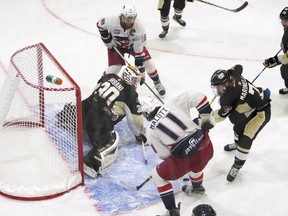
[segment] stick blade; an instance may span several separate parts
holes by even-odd
[[[119,185],[129,190],[133,191],[137,191],[137,187],[136,187],[129,185],[125,182],[121,180],[117,181],[118,184]]]
[[[248,6],[248,2],[246,2],[248,1],[244,2],[244,4],[239,7],[239,8],[231,10],[233,12],[238,12],[242,10]]]

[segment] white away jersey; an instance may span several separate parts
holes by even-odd
[[[192,107],[193,108],[201,109],[201,105],[207,104],[207,100],[206,96],[202,93],[193,91],[187,91],[173,98],[163,106],[159,110],[154,118],[149,124],[146,129],[147,143],[152,146],[157,155],[162,159],[164,159],[170,156],[170,148],[176,143],[180,140],[189,135],[194,133],[197,129],[201,129],[198,125],[194,123],[192,117],[190,113]]]
[[[135,53],[140,53],[143,51],[143,47],[146,46],[146,35],[144,27],[142,23],[136,18],[136,19],[132,28],[128,29],[124,29],[120,24],[120,16],[112,16],[114,17],[110,17],[100,18],[97,24],[97,27],[100,28],[108,30],[109,33],[111,33],[113,41],[117,43],[117,45],[124,49],[132,47]]]

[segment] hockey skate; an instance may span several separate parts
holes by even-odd
[[[164,87],[159,80],[158,82],[154,82],[154,86],[155,84],[156,89],[161,96],[165,95],[166,92]]]
[[[279,90],[279,94],[284,94],[282,95],[287,94],[288,94],[288,88],[283,88]]]
[[[237,144],[235,143],[231,143],[233,144],[228,144],[224,146],[224,151],[232,151],[237,149]]]
[[[167,26],[162,26],[163,31],[159,34],[159,38],[164,38],[167,34],[169,29],[169,25]]]
[[[193,195],[191,194],[204,194],[205,192],[205,187],[204,189],[203,185],[201,185],[198,187],[194,187],[190,184],[189,184],[182,186],[182,190],[186,195],[191,196]]]
[[[184,27],[185,25],[186,27],[186,22],[182,19],[180,18],[183,16],[175,15],[173,17],[174,22],[175,21],[179,24]]]
[[[163,38],[167,35],[168,31],[169,30],[164,30],[159,34],[159,38]]]
[[[234,181],[234,180],[236,177],[239,171],[239,168],[236,168],[233,164],[227,176],[227,181],[231,182]]]
[[[158,216],[180,216],[180,207],[181,203],[179,201],[178,206],[177,208],[173,208],[170,210],[168,210],[165,214],[159,215],[155,215]]]

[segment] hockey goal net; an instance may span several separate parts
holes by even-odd
[[[7,196],[11,198],[26,200],[36,200],[52,198],[60,195],[80,185],[84,185],[83,170],[82,133],[82,118],[80,90],[78,86],[43,44],[38,44],[26,47],[14,53],[11,58],[8,72],[0,93],[0,194]],[[63,108],[66,103],[74,106],[73,113],[65,112],[66,127],[63,127],[57,123],[57,115]],[[46,81],[48,75],[52,75],[61,79],[63,84],[59,85]]]

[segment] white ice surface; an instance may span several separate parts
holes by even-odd
[[[167,90],[167,97],[177,94],[190,88],[199,89],[206,93],[209,98],[213,97],[209,81],[212,73],[219,68],[227,69],[235,64],[242,64],[244,68],[244,76],[252,81],[263,69],[262,61],[268,57],[274,56],[280,48],[280,42],[283,32],[279,19],[279,13],[287,5],[287,1],[279,0],[251,0],[246,8],[238,13],[233,13],[198,2],[188,3],[183,15],[187,23],[185,28],[181,27],[171,20],[170,30],[166,38],[162,40],[157,37],[161,30],[157,1],[124,0],[5,0],[1,0],[0,15],[1,38],[0,43],[0,85],[2,85],[9,63],[9,59],[14,52],[26,46],[42,42],[76,81],[81,88],[83,99],[89,95],[107,65],[106,49],[99,37],[95,24],[99,17],[114,15],[120,12],[123,3],[134,3],[138,11],[138,18],[142,20],[147,31],[148,47],[158,69],[161,79]],[[181,216],[190,216],[193,207],[201,203],[209,203],[215,208],[219,216],[286,216],[288,212],[287,198],[288,190],[288,149],[287,144],[288,96],[280,96],[277,91],[284,86],[278,67],[271,69],[266,69],[254,83],[264,87],[269,87],[272,93],[272,116],[271,120],[255,140],[247,161],[236,180],[232,183],[226,182],[226,176],[233,161],[233,153],[227,153],[223,151],[223,145],[233,141],[232,127],[228,119],[211,131],[211,138],[214,144],[215,154],[205,170],[205,179],[204,184],[207,192],[205,196],[187,197],[181,193],[176,196],[176,201],[182,201]],[[0,195],[0,215],[19,216],[52,216],[56,215],[65,216],[95,216],[100,215],[96,209],[94,201],[90,199],[84,191],[84,186],[52,200],[30,202],[13,200]],[[166,211],[161,203],[126,214],[136,216],[152,216]],[[212,3],[235,9],[242,4],[244,0],[214,0]],[[144,86],[140,86],[139,95],[147,95],[152,93]],[[147,83],[153,87],[151,80],[147,79]],[[215,101],[212,108],[218,108]]]

